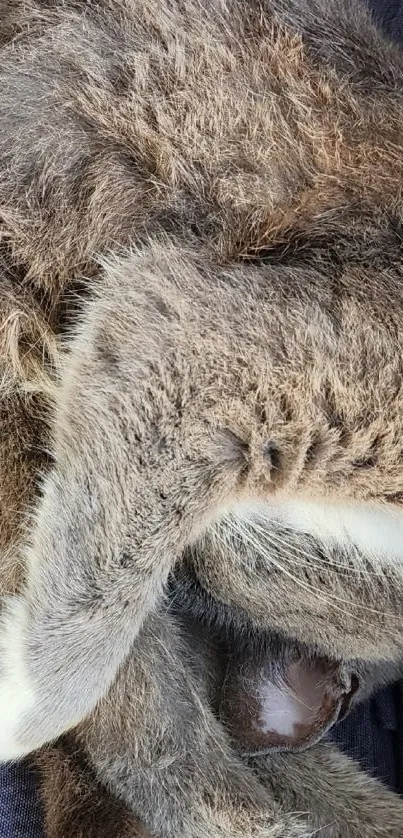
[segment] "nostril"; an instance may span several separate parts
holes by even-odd
[[[276,470],[280,469],[281,459],[280,450],[276,442],[271,440],[263,444],[262,451],[263,457],[266,462],[271,469]]]

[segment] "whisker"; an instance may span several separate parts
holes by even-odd
[[[325,603],[346,616],[352,617],[357,622],[364,625],[364,621],[360,619],[352,612],[335,605],[336,602],[352,606],[351,601],[343,598],[331,593],[326,593],[316,588],[308,582],[299,579],[280,562],[276,560],[270,551],[264,551],[264,540],[270,544],[270,539],[274,535],[263,528],[258,528],[265,538],[259,540],[252,534],[256,526],[244,522],[233,516],[228,516],[227,521],[231,529],[236,535],[241,536],[240,540],[252,546],[256,552],[261,557],[267,557],[269,562],[298,586],[312,593]],[[360,609],[376,615],[395,620],[399,619],[397,615],[366,606],[360,603]],[[284,545],[281,540],[274,537],[272,541],[276,541],[284,550]],[[254,572],[250,566],[248,572]],[[254,573],[257,579],[258,574]]]
[[[351,562],[351,557],[355,554],[353,550],[349,556],[349,566],[342,562],[335,562],[333,559],[320,557],[319,564],[328,564],[338,568],[342,568],[347,567],[351,572],[360,576],[364,576],[371,575],[377,578],[382,578],[384,575],[382,571],[376,571],[374,568],[371,572],[356,564]],[[279,538],[273,529],[268,529],[263,518],[260,526],[257,522],[258,519],[254,518],[253,521],[253,527],[267,537]],[[304,546],[303,550],[303,554],[309,558],[311,557],[314,561],[318,561],[318,555],[311,552]],[[291,540],[286,542],[287,546],[290,549],[295,551],[302,548],[296,548]],[[294,535],[294,531],[290,530],[286,530],[290,535]]]

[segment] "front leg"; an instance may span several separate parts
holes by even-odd
[[[180,311],[171,311],[161,292],[166,279],[152,255],[107,266],[101,288],[89,305],[71,345],[61,379],[54,428],[54,466],[44,485],[27,551],[28,581],[21,596],[4,603],[0,644],[0,760],[16,759],[63,733],[87,715],[110,686],[143,621],[158,599],[171,567],[184,548],[235,493],[241,465],[225,448],[221,461],[214,446],[209,449],[209,430],[188,415],[188,405],[198,401],[189,380],[198,358],[187,357]]]
[[[234,752],[224,729],[210,709],[206,676],[210,663],[203,640],[198,648],[193,635],[176,621],[169,609],[163,607],[147,619],[129,657],[121,668],[108,694],[99,703],[94,713],[79,726],[76,733],[98,777],[107,788],[134,813],[155,838],[310,838],[303,817],[288,814],[286,808],[277,806],[272,794],[265,791],[254,774]]]
[[[280,753],[252,759],[251,764],[257,772],[259,779],[278,801],[288,810],[305,812],[309,824],[314,832],[324,838],[396,838],[403,835],[403,799],[366,774],[349,758],[337,750],[335,746],[325,743],[321,743],[303,752]]]

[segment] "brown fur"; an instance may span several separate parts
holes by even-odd
[[[0,533],[3,590],[15,592],[24,570],[19,548],[26,528],[46,538],[27,517],[38,495],[37,475],[79,462],[106,481],[103,488],[92,473],[90,485],[104,512],[101,570],[115,568],[115,547],[130,532],[129,559],[120,553],[116,588],[101,601],[118,638],[125,605],[137,630],[145,619],[145,638],[128,631],[122,672],[104,675],[111,691],[75,734],[101,778],[118,794],[107,760],[127,754],[127,741],[143,756],[154,752],[144,733],[153,695],[156,733],[165,718],[158,673],[150,672],[156,634],[161,631],[168,657],[160,659],[163,674],[174,660],[191,685],[183,700],[191,719],[198,702],[188,663],[155,602],[174,560],[192,542],[191,562],[200,582],[214,598],[248,617],[261,630],[277,630],[341,658],[398,659],[402,652],[402,579],[397,568],[372,577],[342,557],[351,578],[316,565],[293,567],[292,579],[272,566],[247,540],[236,551],[211,535],[195,547],[206,506],[210,516],[227,499],[289,495],[352,499],[402,505],[402,205],[399,185],[402,178],[403,58],[378,35],[363,7],[335,2],[328,17],[327,3],[229,4],[116,0],[112,3],[0,2],[0,41],[3,45],[0,90],[0,350],[1,354]],[[355,771],[351,763],[320,745],[309,752],[256,760],[250,773],[231,757],[228,742],[204,707],[206,742],[219,743],[238,797],[218,785],[216,799],[190,798],[203,812],[190,837],[303,835],[296,819],[283,821],[266,792],[273,789],[285,812],[310,811],[310,826],[327,827],[336,811],[336,822],[323,835],[389,838],[403,828],[402,804]],[[77,753],[73,737],[40,755],[49,837],[115,835],[125,838],[143,835],[135,817],[103,789]],[[65,563],[54,602],[46,599],[48,580],[34,591],[33,601],[68,625],[72,595],[63,614]],[[148,781],[145,767],[141,779],[129,774],[127,784],[145,783],[139,810],[154,835],[167,835],[143,800],[152,784],[160,802],[164,792]],[[64,508],[84,531],[89,491],[64,496]],[[140,575],[132,557],[153,538],[151,554],[162,556],[157,573],[146,554]],[[202,755],[204,741],[189,733],[183,766],[196,783],[189,742]],[[43,553],[63,552],[62,517],[52,512],[59,528]],[[301,799],[301,776],[310,775],[309,800]],[[157,753],[162,773],[171,754],[169,736],[165,753]],[[104,636],[94,607],[100,660]],[[264,811],[249,809],[248,787]],[[149,612],[157,611],[161,624],[146,623]],[[136,696],[136,712],[127,710],[127,696]],[[99,258],[114,253],[99,271]],[[131,510],[142,512],[141,527]],[[80,569],[70,575],[80,585]]]
[[[57,744],[40,753],[36,759],[37,766],[41,771],[41,787],[45,818],[45,834],[50,838],[109,838],[113,835],[122,838],[147,838],[147,833],[140,826],[132,814],[97,782],[90,768],[84,760],[82,751],[74,740],[66,737]]]

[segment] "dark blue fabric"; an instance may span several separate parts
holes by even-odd
[[[9,766],[0,766],[0,838],[44,838],[42,826],[42,816],[39,798],[37,792],[37,779],[34,772],[28,765],[11,765]]]
[[[385,782],[393,789],[403,794],[403,683],[381,691],[374,699],[359,707],[332,730],[332,738],[347,753],[360,761],[364,768]],[[41,822],[40,806],[37,794],[37,779],[31,768],[24,766],[0,767],[0,838],[44,838]],[[369,5],[377,22],[381,25],[388,36],[403,44],[403,0],[369,0]]]
[[[403,684],[399,683],[378,692],[371,701],[358,706],[344,721],[333,728],[330,738],[346,753],[359,761],[363,768],[386,784],[395,791],[403,795]]]
[[[403,44],[403,4],[402,0],[368,0],[368,4],[376,21],[383,29],[388,36],[392,39]]]

